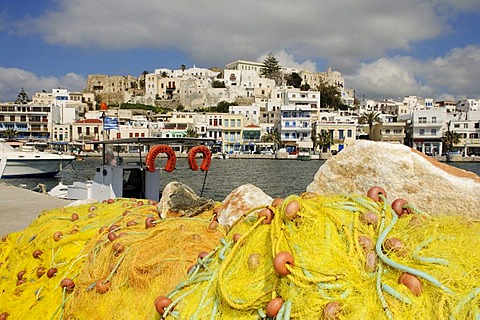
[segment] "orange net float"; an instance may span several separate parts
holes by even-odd
[[[171,172],[175,169],[176,161],[176,155],[174,150],[170,146],[166,145],[157,145],[152,148],[149,151],[146,158],[146,163],[147,171],[151,172],[155,172],[155,161],[157,156],[161,153],[165,153],[168,158],[164,168],[165,172]]]
[[[367,197],[377,202],[383,202],[382,198],[379,196],[381,195],[385,198],[387,198],[387,195],[386,190],[378,186],[374,186],[370,188],[367,193]]]
[[[190,169],[194,171],[198,171],[199,167],[196,161],[196,155],[201,152],[203,156],[203,160],[199,168],[203,171],[208,171],[211,164],[211,152],[209,148],[205,146],[201,145],[202,146],[196,146],[190,149],[188,153],[188,160]]]

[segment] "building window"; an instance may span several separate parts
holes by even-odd
[[[424,135],[425,133],[425,129],[420,129],[419,132],[420,135]]]
[[[432,118],[432,123],[436,123],[437,118],[434,116]]]
[[[348,130],[347,131],[347,137],[351,138],[352,136],[352,130],[350,129]]]
[[[77,129],[77,133],[80,134],[82,134],[82,127],[78,127]]]
[[[431,129],[431,135],[436,135],[436,129]]]
[[[419,123],[427,123],[427,118],[425,117],[419,117],[418,120],[419,118]]]

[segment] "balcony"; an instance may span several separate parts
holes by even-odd
[[[414,128],[435,128],[442,127],[443,125],[443,123],[439,122],[433,122],[429,121],[425,122],[418,122],[418,121],[413,123]]]

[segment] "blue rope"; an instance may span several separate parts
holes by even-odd
[[[389,232],[390,232],[398,220],[398,216],[395,214],[392,215],[392,220],[388,226],[383,230],[378,239],[375,247],[378,257],[386,264],[392,267],[422,278],[438,287],[449,294],[453,294],[453,292],[439,281],[430,275],[424,272],[398,263],[388,258],[382,251],[382,245]]]

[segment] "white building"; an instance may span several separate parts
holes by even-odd
[[[248,61],[242,60],[238,60],[233,62],[232,62],[225,65],[225,73],[229,70],[250,71],[254,71],[259,77],[261,74],[261,70],[263,67],[263,63],[259,62]]]
[[[280,129],[279,131],[282,143],[286,146],[288,152],[292,153],[297,151],[300,144],[305,148],[313,149],[313,141],[311,140],[312,126],[311,115],[317,111],[307,104],[305,105],[287,105],[281,106],[280,113]]]
[[[356,118],[352,116],[344,116],[339,113],[341,112],[320,112],[318,119],[314,124],[316,135],[320,134],[323,129],[328,132],[331,139],[330,151],[341,151],[347,146],[354,143],[356,139],[358,122]]]
[[[229,113],[232,114],[237,115],[241,115],[245,116],[247,123],[256,124],[257,126],[260,122],[260,115],[261,117],[260,107],[257,103],[249,106],[230,106],[229,109]]]
[[[412,141],[412,147],[415,149],[428,155],[441,155],[443,151],[442,143],[442,139],[445,129],[446,131],[447,115],[446,108],[442,107],[440,108],[419,109],[414,109],[412,113],[412,120],[410,129],[410,133]]]

